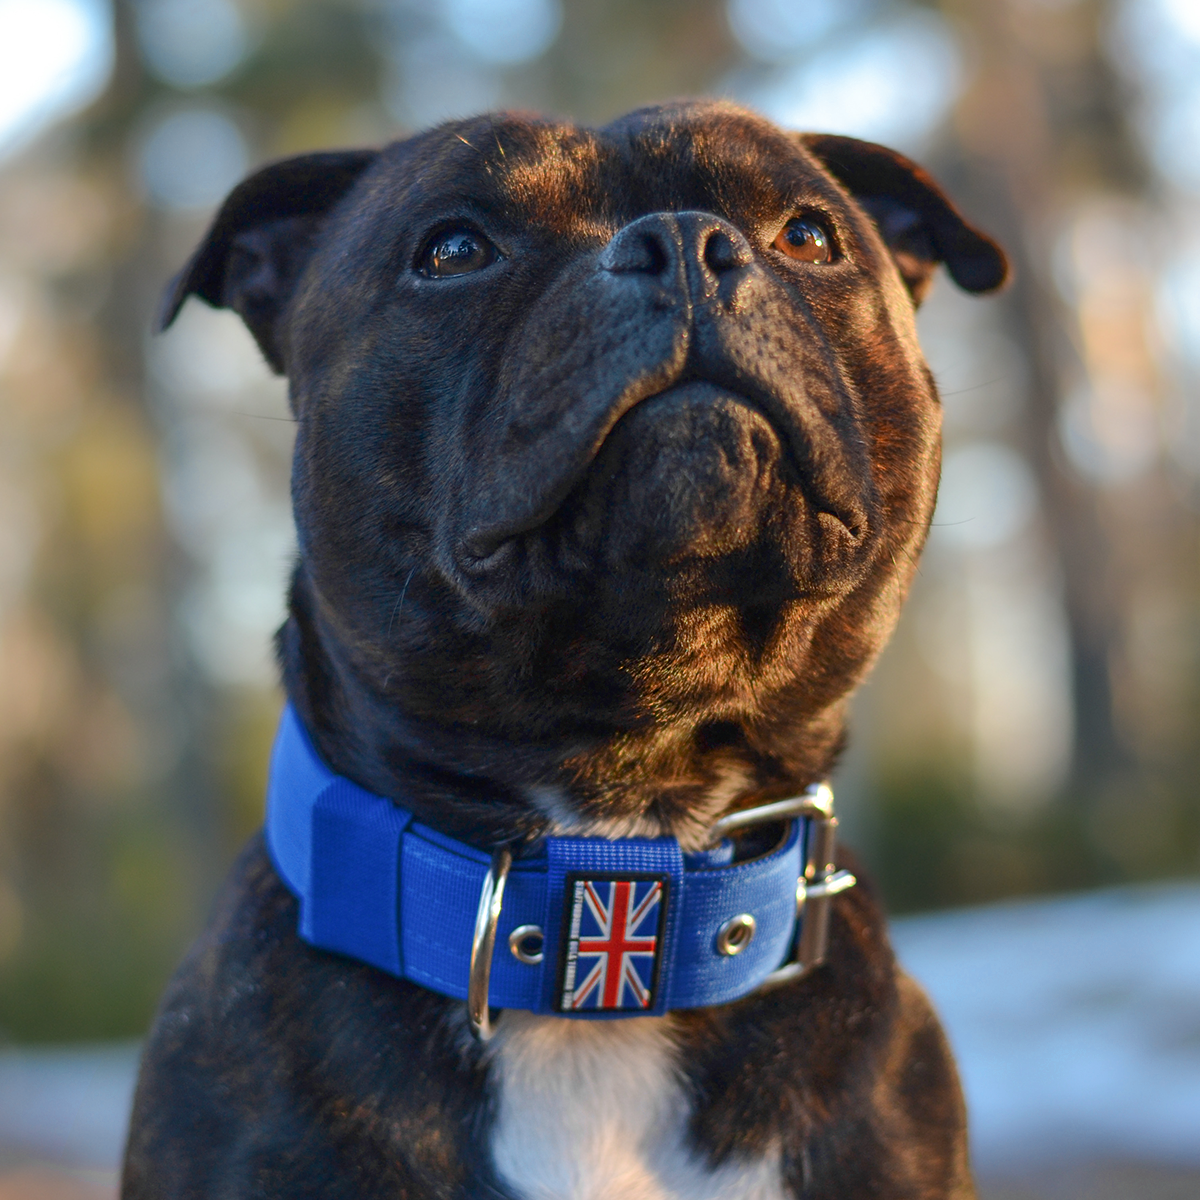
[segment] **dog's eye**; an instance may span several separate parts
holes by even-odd
[[[773,242],[775,248],[794,260],[811,263],[829,263],[832,259],[831,239],[823,227],[812,219],[804,218],[794,218],[787,223]]]
[[[482,235],[470,229],[453,229],[436,236],[426,249],[421,259],[420,268],[428,276],[437,278],[460,275],[479,270],[493,263],[499,254],[491,242]]]

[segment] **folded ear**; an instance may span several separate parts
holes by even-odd
[[[309,154],[274,163],[251,175],[231,192],[190,261],[168,286],[158,318],[158,331],[168,328],[189,295],[194,294],[213,306],[233,309],[243,318],[273,370],[282,374],[285,369],[277,325],[312,250],[322,220],[378,155],[373,149]]]
[[[873,219],[896,262],[915,303],[921,303],[938,262],[944,262],[956,284],[970,292],[987,292],[1000,287],[1008,277],[1008,263],[1002,250],[993,240],[966,222],[931,177],[918,165],[897,152],[879,145],[839,135],[801,134],[800,141],[852,195]]]

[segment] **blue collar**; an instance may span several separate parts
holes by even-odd
[[[675,839],[546,837],[536,855],[514,860],[493,907],[482,993],[492,1006],[584,1017],[622,1017],[723,1004],[747,995],[774,978],[792,977],[823,956],[823,945],[812,951],[813,933],[824,943],[825,903],[818,923],[814,898],[841,890],[831,873],[833,825],[829,789],[810,789],[808,802],[784,801],[761,810],[774,818],[799,813],[774,851],[749,861],[734,863],[728,839],[714,851],[685,855]],[[472,951],[494,882],[493,857],[414,821],[407,811],[333,773],[320,759],[290,704],[283,713],[272,755],[266,817],[266,844],[281,878],[300,902],[299,934],[313,946],[343,954],[453,998],[467,999],[472,976]],[[798,943],[811,943],[804,967],[793,961]],[[737,813],[717,828],[750,824]],[[808,903],[804,935],[798,939],[807,886]]]

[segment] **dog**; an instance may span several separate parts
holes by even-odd
[[[287,374],[297,429],[292,486],[299,549],[278,649],[289,706],[277,744],[266,828],[240,856],[205,932],[170,983],[144,1052],[122,1179],[126,1200],[196,1197],[624,1199],[972,1197],[962,1098],[946,1040],[924,995],[895,965],[877,897],[843,853],[827,869],[810,838],[832,833],[825,781],[843,745],[848,698],[891,633],[932,516],[940,461],[940,403],[916,338],[914,313],[939,262],[969,292],[997,289],[1008,271],[999,246],[967,223],[923,169],[887,148],[840,136],[789,133],[730,103],[684,102],[639,110],[596,130],[517,113],[455,121],[381,149],[312,154],[268,166],[235,188],[165,300],[164,328],[189,296],[239,312],[272,369]],[[760,906],[696,914],[704,889],[773,872]],[[794,938],[818,927],[798,901],[828,919],[828,949],[799,962]],[[545,918],[509,929],[524,908]]]

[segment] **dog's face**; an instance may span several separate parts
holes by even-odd
[[[739,797],[784,794],[828,771],[841,734],[843,701],[888,636],[926,531],[936,493],[940,412],[914,333],[914,306],[939,260],[972,291],[1000,285],[1005,262],[911,163],[881,148],[840,138],[790,135],[729,105],[699,104],[642,110],[596,132],[517,115],[457,122],[375,152],[312,156],[265,169],[235,191],[169,300],[168,321],[189,292],[241,312],[273,366],[288,373],[298,426],[293,490],[301,553],[283,645],[288,688],[332,764],[452,829],[566,827],[694,833]]]

